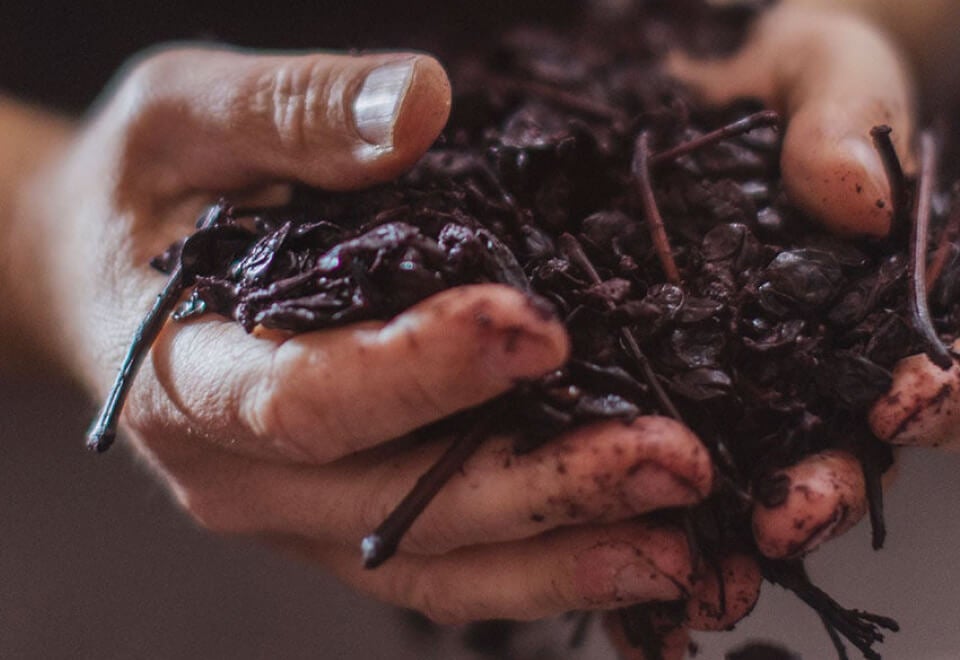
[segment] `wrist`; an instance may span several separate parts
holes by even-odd
[[[0,315],[0,364],[9,367],[46,366],[53,360],[55,337],[47,303],[50,284],[45,266],[48,260],[42,254],[48,241],[39,210],[34,205],[36,192],[31,190],[33,183],[43,170],[55,160],[66,144],[73,129],[70,122],[40,109],[0,96],[0,237]]]

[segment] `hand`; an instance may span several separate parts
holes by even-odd
[[[786,129],[781,160],[783,182],[793,201],[828,229],[844,236],[884,236],[889,232],[893,206],[884,168],[871,142],[870,129],[877,124],[891,124],[896,146],[907,168],[912,168],[913,92],[905,61],[888,39],[862,19],[830,9],[813,9],[802,6],[814,0],[793,0],[762,15],[741,51],[724,60],[697,60],[680,51],[672,54],[667,63],[672,73],[692,86],[707,103],[722,105],[741,97],[759,98],[786,117]],[[867,511],[865,478],[858,460],[846,451],[832,451],[814,455],[769,477],[777,485],[775,497],[758,498],[753,515],[754,537],[761,554],[777,560],[805,555],[857,524]],[[922,356],[907,359],[897,370],[892,393],[878,403],[870,418],[878,438],[903,443],[914,437],[960,439],[951,418],[960,412],[960,366],[944,373]],[[720,612],[718,590],[710,591],[704,579],[700,595],[687,610],[687,628],[716,629],[735,623],[737,618],[704,616],[704,604],[714,604],[713,611]],[[684,658],[688,632],[682,627],[664,636],[664,658]],[[617,622],[611,617],[607,620],[612,639],[624,658],[643,659],[643,651],[629,647]],[[751,559],[737,557],[726,560],[724,571],[736,569],[742,576],[756,570]]]
[[[784,185],[795,203],[836,233],[851,236],[885,236],[890,230],[893,205],[883,165],[870,139],[870,129],[878,123],[893,126],[892,136],[907,169],[912,165],[913,92],[904,61],[890,42],[870,24],[850,14],[805,7],[806,0],[796,0],[779,6],[760,17],[743,49],[726,60],[699,61],[677,52],[668,61],[673,74],[689,83],[707,102],[721,104],[745,96],[757,97],[784,115],[786,122],[781,164]],[[799,555],[853,526],[866,512],[863,474],[855,458],[845,452],[835,451],[812,457],[774,476],[790,486],[774,505],[759,504],[754,515],[754,531],[760,551],[774,559]]]
[[[711,491],[712,471],[708,453],[691,433],[671,420],[654,417],[578,430],[528,456],[513,457],[508,439],[493,439],[483,447],[414,525],[396,557],[375,572],[361,569],[358,545],[444,449],[444,442],[416,446],[401,439],[413,429],[508,391],[517,379],[532,378],[562,365],[570,348],[562,325],[513,289],[490,285],[446,291],[385,324],[374,322],[284,339],[247,335],[237,324],[213,318],[166,326],[137,378],[124,417],[130,438],[188,513],[213,531],[262,537],[332,570],[361,590],[445,622],[498,617],[535,618],[578,608],[611,608],[630,603],[684,597],[693,590],[689,554],[680,531],[630,519],[649,510],[693,504]],[[450,96],[445,74],[430,57],[402,54],[347,57],[330,55],[270,56],[197,49],[159,52],[132,65],[91,118],[68,137],[40,171],[23,181],[18,224],[29,237],[36,278],[18,315],[35,321],[34,334],[58,327],[56,356],[101,397],[107,391],[134,329],[164,280],[147,266],[150,257],[190,231],[193,217],[221,194],[260,200],[285,192],[268,184],[295,180],[330,189],[354,188],[389,179],[408,167],[431,144],[446,120]],[[756,591],[760,575],[751,575],[747,586]]]

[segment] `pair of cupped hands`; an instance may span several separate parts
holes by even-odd
[[[691,629],[724,629],[749,612],[758,596],[761,578],[756,562],[744,555],[724,558],[721,577],[693,566],[682,530],[644,522],[643,513],[694,504],[711,493],[713,470],[708,452],[695,435],[674,420],[653,416],[580,428],[528,455],[514,457],[508,437],[488,440],[416,522],[392,560],[374,572],[362,569],[358,541],[376,526],[445,448],[443,443],[410,446],[399,439],[421,426],[499,395],[522,379],[535,378],[564,364],[571,348],[561,321],[543,316],[520,292],[498,285],[478,285],[442,292],[386,323],[372,322],[280,339],[248,335],[234,322],[209,317],[164,328],[138,378],[124,416],[129,438],[198,523],[216,532],[257,536],[325,567],[359,590],[446,623],[492,618],[536,619],[575,609],[607,610],[641,602],[687,598]],[[216,196],[268,200],[292,180],[332,190],[360,188],[398,176],[430,146],[447,120],[451,89],[441,65],[425,54],[287,55],[179,48],[154,52],[133,62],[89,119],[79,125],[18,108],[6,120],[32,147],[23,158],[8,257],[12,272],[33,274],[12,283],[9,297],[45,349],[102,398],[111,383],[134,329],[163,282],[148,260],[191,230],[191,222]],[[884,36],[856,18],[786,4],[761,19],[743,50],[726,61],[698,62],[678,53],[667,64],[713,103],[744,95],[762,98],[787,118],[782,167],[785,186],[797,203],[842,235],[882,236],[891,226],[890,190],[868,133],[875,124],[890,124],[900,154],[910,161],[912,94],[906,68]],[[759,550],[770,558],[798,557],[853,526],[866,513],[864,478],[855,457],[834,450],[784,470],[791,486],[785,503],[773,509],[757,502],[752,523]],[[882,401],[871,417],[878,436],[896,443],[946,442],[949,431],[922,404],[935,396],[928,379],[957,380],[918,357],[896,374],[894,388],[905,396]],[[670,636],[668,654],[682,655],[686,631]],[[917,404],[912,425],[903,423],[908,399]]]

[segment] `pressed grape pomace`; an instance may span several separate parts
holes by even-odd
[[[901,358],[924,351],[941,362],[960,322],[960,265],[952,200],[933,191],[921,224],[930,224],[931,247],[941,247],[926,314],[918,303],[916,282],[925,280],[923,232],[910,232],[909,201],[921,189],[911,181],[893,181],[901,192],[893,235],[882,241],[847,241],[828,235],[789,202],[779,182],[779,117],[748,100],[723,109],[703,108],[658,66],[668,48],[681,46],[700,53],[728,52],[738,44],[756,10],[683,2],[644,2],[614,23],[585,22],[574,33],[531,27],[510,32],[488,50],[451,61],[454,101],[451,119],[439,142],[399,181],[362,192],[334,193],[298,188],[289,206],[241,210],[224,201],[209,210],[196,233],[157,258],[153,264],[172,279],[138,334],[115,392],[90,438],[101,451],[112,441],[124,389],[154,335],[188,287],[192,292],[173,314],[177,320],[208,314],[227,316],[251,331],[258,327],[297,334],[372,319],[386,320],[441,290],[470,283],[497,282],[525,291],[536,310],[562,318],[573,341],[570,363],[489,403],[416,432],[422,439],[452,438],[450,449],[363,545],[363,561],[372,568],[389,559],[406,528],[490,434],[510,434],[519,453],[533,451],[566,430],[594,421],[659,413],[692,427],[711,453],[716,472],[714,493],[696,507],[653,516],[685,528],[698,571],[718,571],[720,557],[735,551],[755,555],[767,579],[791,590],[818,612],[842,658],[844,637],[868,658],[879,658],[875,646],[895,621],[842,607],[809,582],[800,559],[774,561],[760,556],[751,532],[751,507],[782,505],[791,484],[774,472],[822,450],[843,449],[860,458],[866,478],[875,548],[884,540],[880,476],[892,463],[892,453],[868,430],[867,410],[891,385],[891,368]],[[683,622],[682,604],[630,606],[621,612],[627,636],[655,659],[664,630]],[[895,160],[883,127],[874,131],[879,147]]]

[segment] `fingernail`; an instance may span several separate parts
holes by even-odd
[[[353,114],[357,132],[363,140],[382,149],[389,149],[393,148],[394,127],[406,93],[409,88],[417,58],[411,57],[406,59],[385,64],[373,70],[368,74],[353,103]]]

